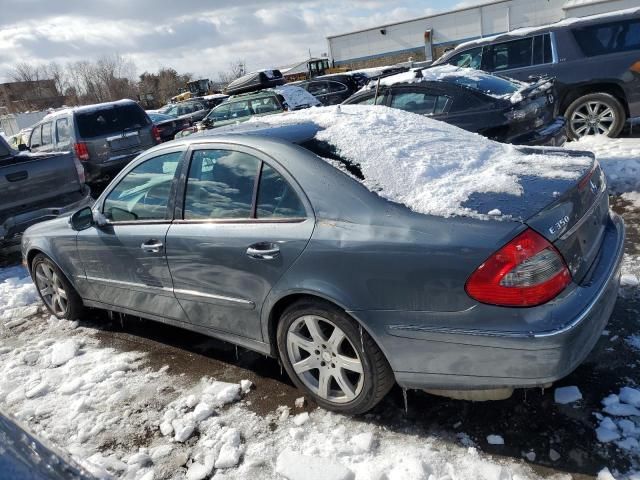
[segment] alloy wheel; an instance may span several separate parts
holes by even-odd
[[[60,278],[53,268],[45,262],[42,262],[37,265],[35,270],[36,282],[37,287],[42,297],[46,304],[54,314],[62,316],[66,313],[68,304],[68,295]]]
[[[364,383],[364,370],[360,356],[351,341],[341,329],[328,319],[314,315],[305,315],[295,320],[288,329],[286,338],[287,352],[294,371],[303,384],[322,399],[335,403],[346,403],[352,401],[361,393]]]
[[[578,107],[571,116],[570,121],[572,129],[578,137],[589,135],[609,134],[616,121],[616,114],[612,107],[605,103],[600,101],[588,101]]]

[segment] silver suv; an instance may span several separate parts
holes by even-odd
[[[51,152],[72,151],[85,168],[87,181],[94,182],[110,179],[141,152],[160,142],[160,134],[144,110],[132,100],[120,100],[120,101],[97,104],[55,111],[47,116],[33,127],[29,140],[28,148],[33,152]]]

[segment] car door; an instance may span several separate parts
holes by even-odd
[[[291,177],[270,158],[255,150],[238,146],[220,144],[213,148],[209,146],[195,147],[190,153],[190,165],[186,165],[183,173],[187,178],[183,193],[178,192],[176,217],[167,234],[167,257],[174,284],[175,294],[191,322],[208,329],[255,340],[263,340],[260,319],[261,306],[272,287],[302,252],[307,244],[314,226],[313,214],[308,202]]]
[[[173,286],[166,258],[165,237],[171,223],[177,179],[184,148],[174,147],[156,152],[127,168],[123,174],[119,175],[94,206],[106,219],[106,224],[78,232],[77,249],[85,271],[86,279],[93,288],[98,301],[137,312],[183,320],[184,314],[172,292]]]
[[[29,148],[32,152],[36,152],[40,151],[42,142],[42,135],[41,137],[42,128],[41,130],[42,125],[36,125],[32,130],[29,140]]]

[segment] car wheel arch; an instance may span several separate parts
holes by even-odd
[[[287,308],[296,303],[306,300],[322,301],[336,307],[346,313],[356,324],[367,332],[373,341],[382,352],[389,363],[389,356],[384,345],[378,341],[377,337],[371,329],[348,309],[335,300],[317,292],[300,291],[296,292],[290,292],[281,296],[273,304],[266,315],[267,335],[266,339],[270,347],[271,356],[278,357],[277,336],[277,330],[278,324],[283,314]]]
[[[560,106],[560,113],[564,115],[569,106],[576,100],[583,96],[596,93],[606,93],[611,95],[617,99],[623,106],[625,113],[628,119],[630,114],[627,99],[624,90],[621,85],[615,82],[598,82],[594,83],[584,84],[577,86],[566,93],[562,99]]]
[[[42,249],[36,247],[31,249],[27,253],[26,258],[29,274],[33,279],[32,269],[34,260],[37,255],[41,254],[54,264],[63,274],[65,278],[77,292],[78,289],[73,277],[69,276],[52,255],[51,255]]]

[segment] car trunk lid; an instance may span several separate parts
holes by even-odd
[[[465,206],[484,213],[498,209],[502,218],[521,221],[550,241],[561,253],[575,281],[579,283],[583,281],[600,248],[609,213],[609,207],[605,175],[591,152],[577,152],[560,149],[544,149],[545,153],[570,157],[591,157],[592,162],[577,179],[554,179],[531,176],[523,176],[518,179],[524,189],[520,197],[507,194],[481,193],[471,195]],[[526,153],[540,153],[538,148],[519,148]]]

